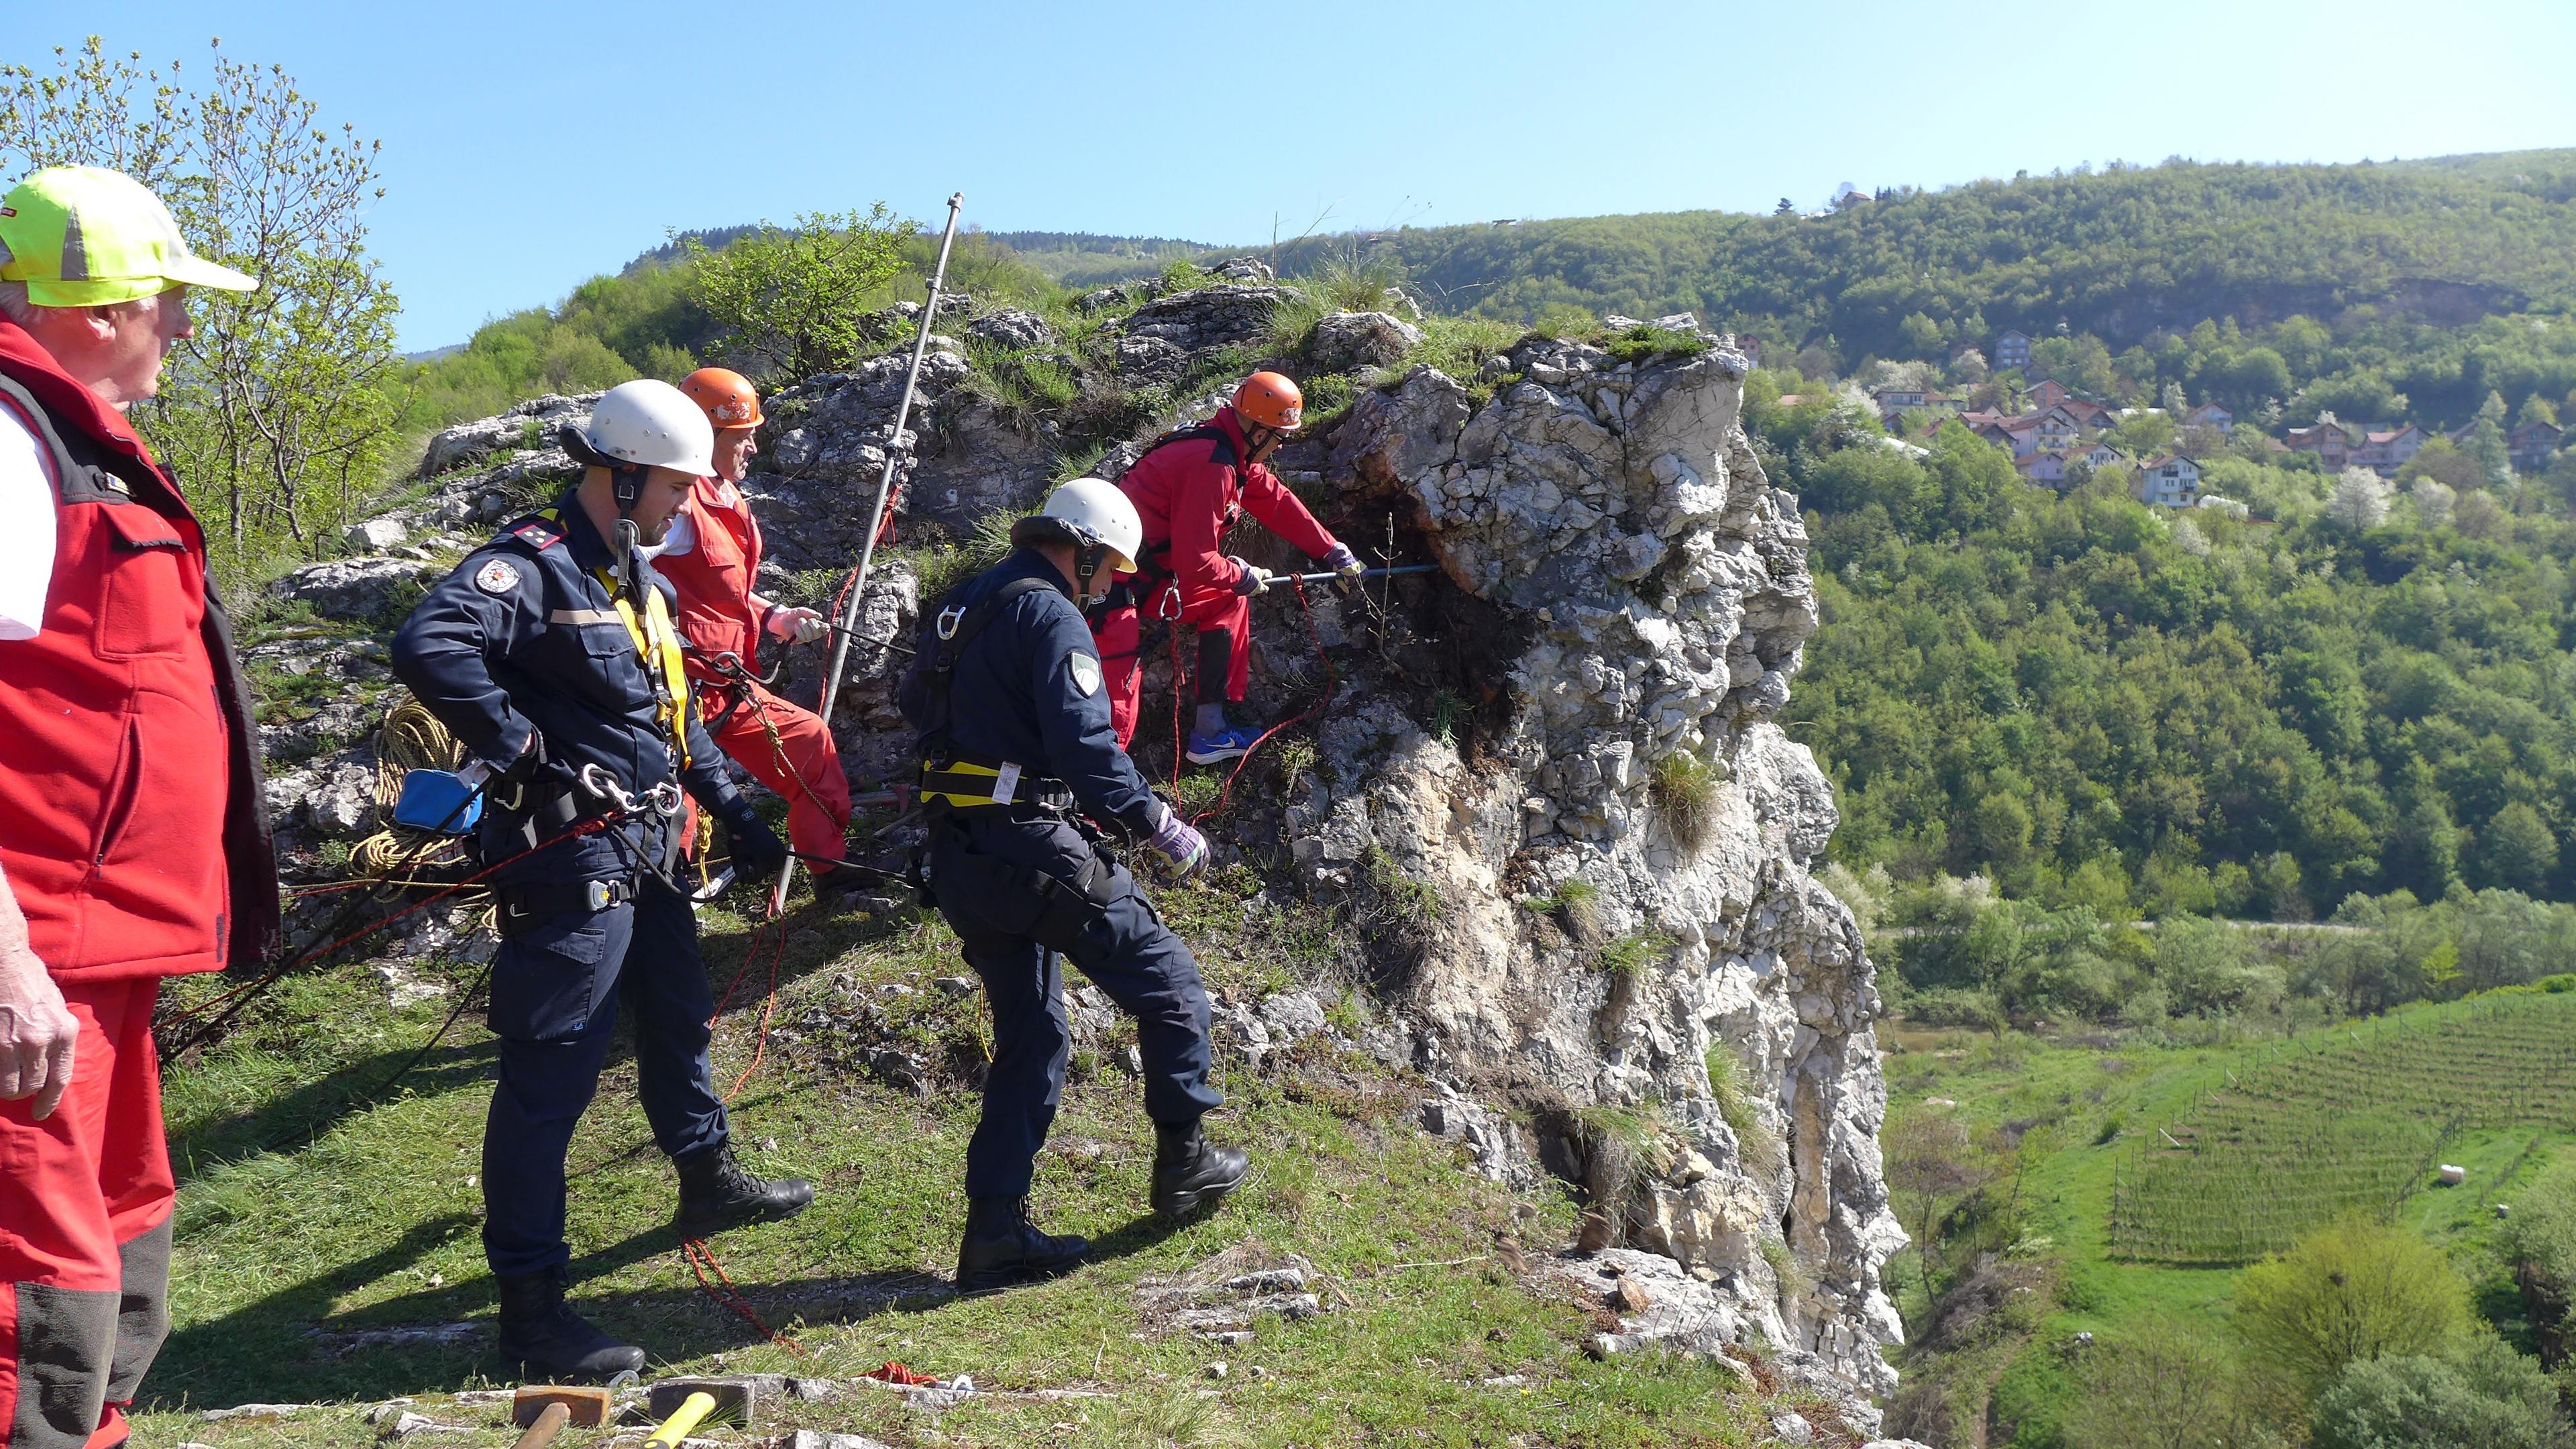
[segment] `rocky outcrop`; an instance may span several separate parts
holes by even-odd
[[[1317,322],[1307,344],[1308,355],[1320,366],[1337,372],[1395,364],[1423,341],[1422,330],[1385,311],[1331,313]]]
[[[1836,823],[1831,792],[1809,753],[1774,723],[1817,617],[1796,501],[1769,488],[1738,424],[1744,361],[1725,349],[1625,362],[1584,344],[1529,340],[1507,358],[1521,380],[1478,408],[1462,384],[1428,368],[1360,401],[1327,457],[1327,478],[1352,498],[1395,506],[1457,587],[1493,605],[1503,689],[1471,756],[1412,717],[1394,691],[1355,683],[1319,732],[1320,780],[1286,811],[1292,852],[1316,887],[1366,893],[1393,879],[1420,893],[1417,950],[1380,1047],[1473,1097],[1537,1108],[1523,1143],[1496,1142],[1500,1113],[1438,1102],[1425,1115],[1501,1174],[1542,1161],[1584,1178],[1632,1245],[1671,1257],[1729,1304],[1728,1333],[1808,1354],[1874,1392],[1894,1386],[1880,1351],[1902,1333],[1879,1270],[1905,1239],[1888,1209],[1876,1138],[1885,1104],[1871,1024],[1879,1003],[1853,918],[1808,872]],[[1559,930],[1568,902],[1579,903],[1580,930]]]
[[[1312,728],[1312,761],[1253,776],[1216,835],[1221,852],[1284,863],[1274,884],[1345,902],[1378,972],[1380,1013],[1365,1028],[1325,1026],[1319,999],[1300,991],[1220,1006],[1218,1040],[1252,1066],[1309,1035],[1358,1044],[1428,1080],[1416,1119],[1495,1177],[1534,1186],[1550,1173],[1580,1182],[1622,1250],[1658,1255],[1692,1285],[1686,1349],[1755,1344],[1879,1394],[1894,1386],[1882,1352],[1901,1332],[1879,1272],[1904,1239],[1888,1209],[1875,1137],[1884,1111],[1873,973],[1851,916],[1809,873],[1837,823],[1832,793],[1810,754],[1777,725],[1817,616],[1797,501],[1769,487],[1739,425],[1744,359],[1679,315],[1603,346],[1534,336],[1481,363],[1475,384],[1424,367],[1360,396],[1335,432],[1284,452],[1277,466],[1357,543],[1435,561],[1447,578],[1317,608],[1316,637],[1334,650],[1339,686]],[[976,354],[933,343],[912,430],[892,437],[905,352],[775,392],[751,492],[771,546],[767,585],[794,598],[792,574],[846,566],[864,543],[868,501],[891,455],[918,519],[962,535],[991,510],[1026,507],[1066,465],[1057,418],[1000,408],[975,372],[998,348],[1049,347],[1043,319],[1000,310],[959,322]],[[585,415],[588,399],[552,397],[433,439],[432,492],[353,544],[386,552],[305,570],[284,587],[327,611],[383,608],[432,552],[451,559],[573,472],[552,431]],[[1123,382],[1202,375],[1209,352],[1264,337],[1278,289],[1258,263],[1239,263],[1219,285],[1153,293],[1086,341],[1091,365]],[[358,829],[352,729],[328,707],[269,732],[295,831],[318,839]],[[889,650],[860,647],[835,722],[854,780],[890,779],[905,762]],[[1323,685],[1293,600],[1276,590],[1257,633],[1256,679],[1310,700]],[[1353,368],[1383,366],[1419,340],[1396,296],[1384,312],[1339,315],[1312,343]],[[909,563],[882,554],[859,623],[862,640],[904,638],[923,600]],[[1204,414],[1204,398],[1136,429],[1137,438]],[[1137,454],[1132,439],[1091,464],[1112,477]],[[1149,697],[1171,688],[1166,662],[1146,659]],[[811,652],[789,697],[814,702]],[[1078,1032],[1107,1009],[1075,994]]]

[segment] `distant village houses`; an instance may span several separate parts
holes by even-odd
[[[2177,509],[2194,507],[2198,501],[2201,476],[2199,468],[2192,460],[2176,455],[2166,455],[2148,461],[2140,467],[2139,499],[2148,504]]]
[[[2350,464],[2372,469],[2383,477],[2391,477],[2417,454],[2428,440],[2428,434],[2411,422],[2394,429],[2366,430],[2359,445],[2351,451]]]
[[[2180,424],[2185,427],[2199,427],[2213,429],[2223,436],[2231,433],[2235,422],[2235,414],[2215,402],[2205,402],[2185,412]]]
[[[2514,428],[2507,436],[2508,457],[2514,469],[2526,473],[2540,473],[2548,467],[2564,442],[2564,430],[2558,424],[2535,420]]]
[[[2027,368],[2031,358],[2032,337],[2017,330],[2007,330],[1996,339],[1994,365],[2001,369]]]
[[[2320,415],[2316,423],[2307,427],[2294,427],[2288,430],[2286,441],[2289,450],[2313,453],[2328,472],[2338,472],[2349,463],[2353,445],[2352,434],[2329,413]]]

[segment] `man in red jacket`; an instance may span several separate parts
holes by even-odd
[[[155,392],[166,351],[191,333],[186,286],[250,290],[254,279],[192,256],[165,207],[130,177],[93,167],[39,170],[0,198],[0,1440],[12,1449],[107,1449],[126,1440],[124,1411],[166,1335],[173,1190],[150,1023],[160,978],[258,959],[275,947],[279,903],[248,698],[221,608],[206,584],[204,537],[173,481],[125,422],[126,408]]]
[[[1120,747],[1132,741],[1139,704],[1139,605],[1196,636],[1197,706],[1186,754],[1191,763],[1208,764],[1244,755],[1260,737],[1260,729],[1231,725],[1225,706],[1243,701],[1248,687],[1249,600],[1272,582],[1271,573],[1222,552],[1224,535],[1242,510],[1337,573],[1356,575],[1362,567],[1350,548],[1334,539],[1264,463],[1302,420],[1302,395],[1292,379],[1262,371],[1247,378],[1209,423],[1160,438],[1118,481],[1144,520],[1144,557],[1125,593],[1115,595],[1097,633]]]
[[[746,476],[763,416],[756,391],[740,373],[704,367],[682,381],[681,390],[704,409],[715,429],[714,477],[700,478],[653,562],[679,595],[678,627],[695,652],[689,668],[716,745],[787,802],[789,839],[797,852],[837,859],[846,855],[846,830],[852,811],[848,781],[830,733],[820,718],[754,684],[756,644],[764,633],[783,642],[810,643],[827,636],[829,622],[814,609],[776,605],[755,590],[764,540],[738,484]],[[838,889],[837,870],[823,869],[814,877],[817,893]]]

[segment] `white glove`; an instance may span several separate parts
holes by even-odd
[[[822,638],[829,632],[829,623],[817,610],[801,607],[780,607],[773,610],[767,619],[767,630],[774,638],[799,644],[810,644]]]
[[[1238,556],[1229,556],[1229,561],[1237,566],[1241,571],[1233,591],[1240,596],[1250,596],[1262,593],[1271,583],[1275,577],[1270,571],[1250,564]]]

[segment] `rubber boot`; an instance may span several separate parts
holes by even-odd
[[[1053,1236],[1040,1231],[1027,1217],[1027,1198],[970,1198],[968,1221],[961,1245],[955,1284],[961,1294],[987,1293],[1059,1274],[1076,1266],[1089,1251],[1088,1239],[1078,1236]]]
[[[1240,1149],[1209,1145],[1197,1120],[1184,1124],[1157,1123],[1157,1148],[1151,1183],[1151,1207],[1169,1217],[1184,1217],[1203,1208],[1213,1208],[1250,1176],[1249,1155]]]
[[[570,1309],[563,1301],[569,1272],[561,1266],[526,1274],[495,1276],[499,1297],[499,1346],[503,1359],[532,1382],[602,1384],[619,1373],[640,1373],[647,1358],[642,1349],[618,1342]]]
[[[700,1237],[746,1223],[793,1216],[811,1203],[814,1193],[806,1180],[787,1178],[767,1182],[740,1167],[728,1142],[724,1142],[673,1160],[680,1182],[680,1201],[674,1225],[687,1237]]]

